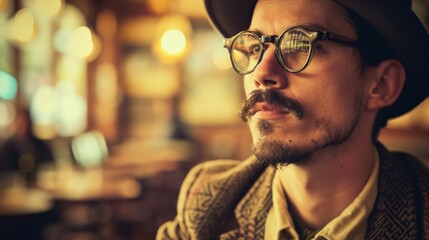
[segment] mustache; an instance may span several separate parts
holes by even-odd
[[[296,100],[287,96],[282,95],[281,93],[276,90],[271,89],[265,90],[260,90],[258,89],[251,92],[249,98],[243,101],[239,113],[240,118],[245,122],[247,122],[250,115],[249,112],[255,105],[256,103],[265,102],[269,104],[275,105],[279,107],[288,109],[289,112],[295,115],[298,119],[302,119],[304,113],[302,105]]]

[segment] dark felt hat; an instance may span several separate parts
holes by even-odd
[[[392,105],[382,110],[382,111],[387,118],[393,118],[408,112],[424,100],[429,94],[429,37],[425,28],[418,18],[411,9],[411,0],[334,0],[336,1],[359,15],[374,27],[384,38],[397,57],[402,63],[406,70],[406,80],[404,88],[398,100]],[[214,26],[223,36],[230,37],[249,27],[255,5],[258,0],[205,0],[205,6],[209,19]]]

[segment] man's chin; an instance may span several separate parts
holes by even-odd
[[[276,168],[286,166],[291,164],[302,165],[306,165],[311,155],[315,150],[313,146],[313,148],[302,146],[298,146],[293,143],[284,143],[280,141],[275,140],[261,139],[252,147],[252,152],[257,158],[260,163],[267,166],[272,166]]]

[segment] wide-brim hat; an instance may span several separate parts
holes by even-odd
[[[412,10],[410,1],[402,0],[334,0],[358,14],[370,24],[383,36],[387,43],[404,66],[406,71],[406,80],[405,85],[397,101],[392,105],[382,110],[382,113],[388,118],[393,118],[408,112],[424,100],[429,94],[429,37],[425,28],[419,19]],[[239,32],[245,30],[249,27],[257,0],[205,0],[205,5],[208,16],[211,23],[224,37],[229,37],[233,36]]]

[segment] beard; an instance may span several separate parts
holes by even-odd
[[[322,135],[322,140],[317,142],[308,138],[308,143],[299,144],[292,141],[272,139],[271,135],[276,129],[275,123],[265,120],[258,120],[256,129],[259,131],[260,138],[252,145],[252,152],[261,164],[277,168],[289,165],[289,164],[304,165],[310,161],[312,155],[319,150],[331,146],[338,145],[346,141],[353,133],[358,123],[361,113],[362,99],[358,97],[355,97],[353,105],[354,115],[347,125],[342,127],[342,123],[335,123],[327,119],[318,119],[315,124],[316,128]],[[297,100],[293,100],[295,105],[300,106],[296,109],[290,109],[293,111],[298,111],[302,117],[304,114],[303,109]],[[241,117],[246,116],[247,121],[250,117],[244,113],[247,113],[242,106]],[[289,98],[287,97],[282,100],[279,100],[275,102],[287,102]],[[281,94],[277,94],[274,98],[282,98]],[[251,110],[251,105],[246,107]],[[274,90],[265,90],[269,92]],[[252,103],[251,99],[247,101]],[[253,93],[250,98],[254,95]]]
[[[276,168],[280,168],[286,166],[290,164],[303,165],[308,162],[307,160],[309,159],[311,154],[316,150],[313,146],[297,146],[294,142],[285,143],[278,140],[266,139],[262,139],[252,146],[252,151],[260,163],[265,166],[271,166]]]

